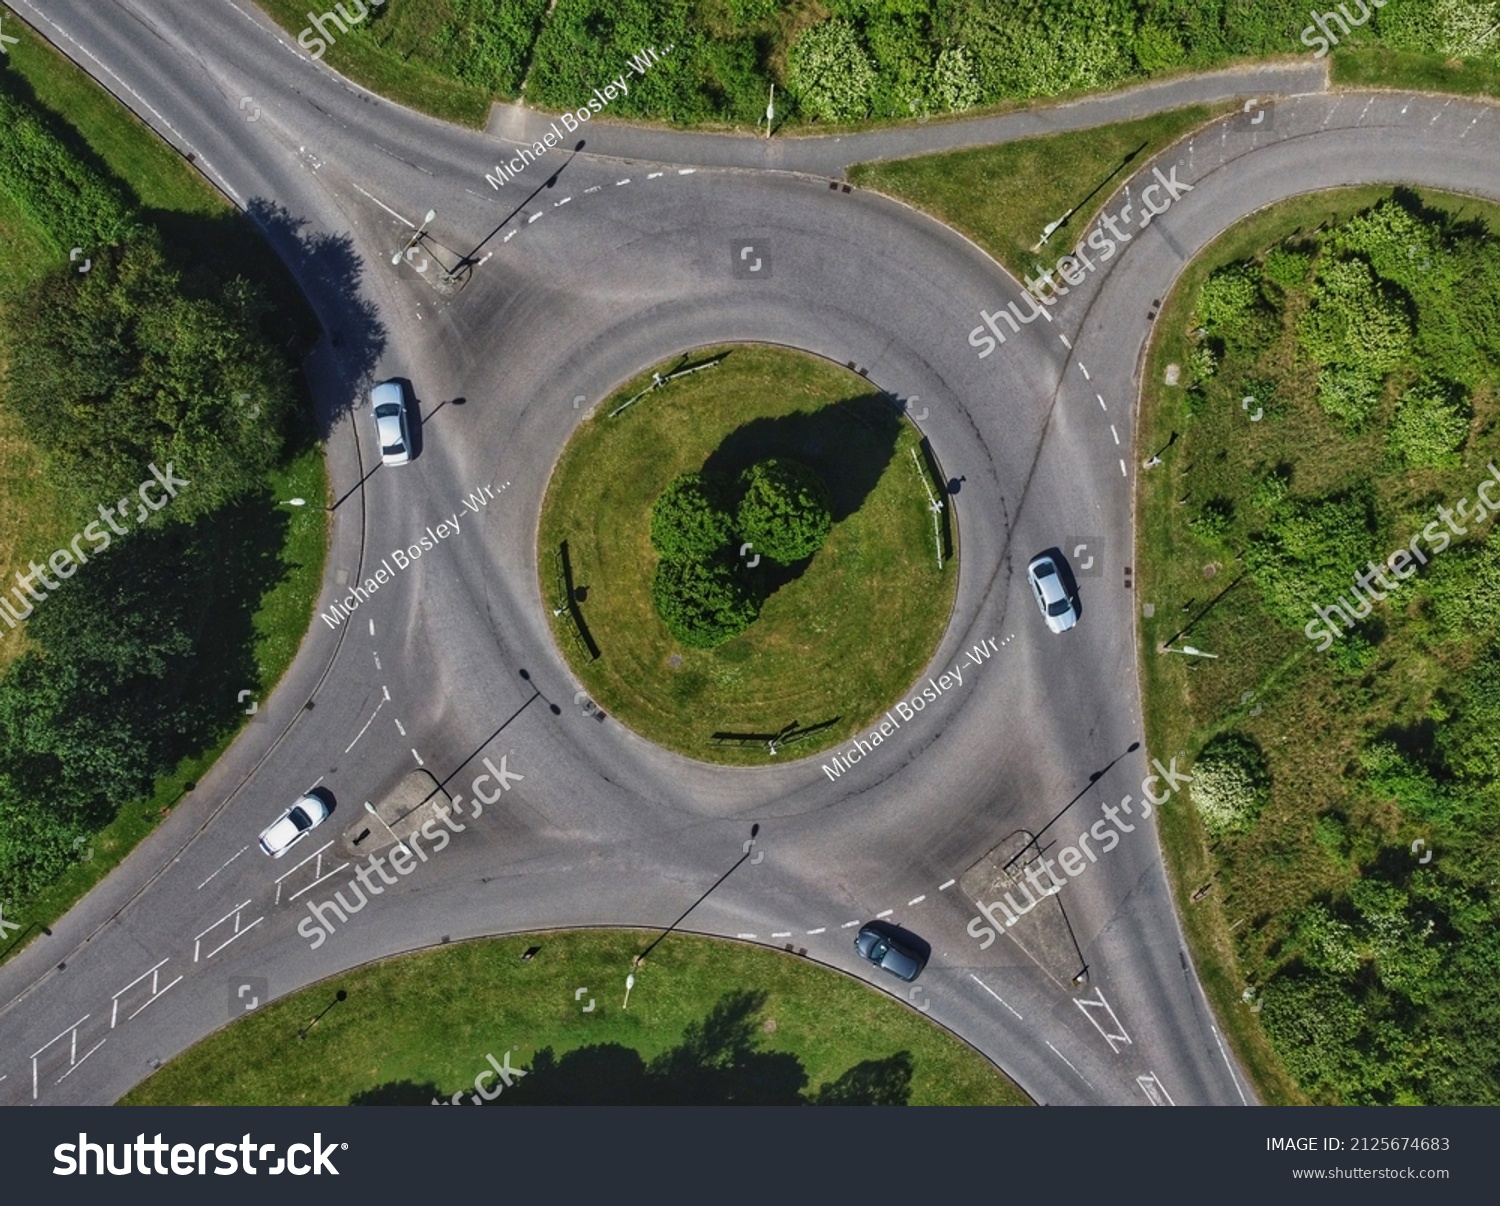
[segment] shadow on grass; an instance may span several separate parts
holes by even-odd
[[[491,1104],[528,1105],[906,1105],[910,1098],[913,1061],[908,1051],[856,1064],[834,1081],[807,1095],[807,1072],[794,1053],[761,1051],[757,1016],[766,1003],[765,993],[738,991],[725,994],[702,1022],[689,1023],[679,1044],[647,1062],[636,1050],[614,1042],[576,1048],[558,1057],[550,1046],[538,1051],[524,1077],[502,1091]],[[350,1105],[404,1105],[451,1099],[434,1086],[402,1081],[379,1086],[351,1098]]]

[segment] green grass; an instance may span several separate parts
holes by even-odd
[[[1336,86],[1354,89],[1375,88],[1451,93],[1480,96],[1500,96],[1500,63],[1485,60],[1445,59],[1435,56],[1373,48],[1361,48],[1352,50],[1336,50],[1331,57],[1331,80]]]
[[[1417,515],[1431,510],[1431,500],[1468,495],[1492,452],[1499,405],[1487,389],[1475,392],[1474,441],[1462,467],[1437,471],[1394,471],[1384,449],[1384,424],[1354,438],[1337,429],[1316,406],[1311,372],[1288,353],[1277,363],[1278,394],[1260,423],[1229,402],[1214,401],[1188,416],[1184,388],[1163,385],[1167,365],[1177,363],[1188,377],[1191,304],[1208,273],[1294,236],[1349,217],[1392,193],[1385,185],[1296,198],[1262,212],[1225,233],[1187,268],[1162,311],[1147,364],[1137,448],[1161,448],[1175,430],[1181,437],[1164,456],[1164,466],[1142,477],[1137,520],[1137,597],[1156,611],[1140,623],[1144,708],[1149,748],[1194,753],[1215,733],[1232,728],[1249,734],[1269,755],[1273,780],[1272,798],[1250,834],[1211,843],[1190,807],[1162,808],[1160,830],[1166,861],[1201,981],[1225,1031],[1268,1104],[1307,1102],[1240,994],[1273,964],[1285,917],[1319,897],[1337,898],[1383,850],[1405,846],[1417,830],[1387,801],[1369,798],[1347,779],[1357,751],[1371,735],[1408,725],[1475,651],[1452,645],[1436,656],[1407,634],[1399,611],[1370,675],[1334,676],[1304,635],[1268,617],[1248,577],[1215,601],[1240,573],[1235,548],[1216,548],[1195,537],[1183,521],[1195,506],[1216,495],[1231,498],[1242,512],[1249,486],[1270,464],[1292,465],[1297,495],[1314,495],[1351,480],[1368,480],[1384,515]],[[1423,191],[1425,204],[1500,228],[1500,206]],[[1346,815],[1352,848],[1334,857],[1317,838],[1317,816],[1332,809]],[[1219,656],[1214,660],[1158,654],[1157,648],[1191,622],[1190,643]]]
[[[1111,195],[1131,175],[1173,142],[1231,109],[1198,106],[1125,123],[989,147],[852,166],[848,174],[851,182],[907,202],[966,235],[1020,279],[1033,274],[1067,252],[1085,233]],[[1078,209],[1038,252],[1032,251],[1045,228],[1077,205]]]
[[[388,100],[444,120],[474,128],[484,127],[492,98],[487,91],[459,83],[429,59],[431,36],[441,28],[448,15],[446,3],[406,4],[396,0],[376,24],[378,35],[372,35],[370,21],[363,22],[346,35],[339,35],[336,26],[328,26],[335,39],[319,61]],[[334,6],[302,0],[257,0],[260,8],[277,23],[294,43],[308,26],[308,10],[321,14]]]
[[[680,1102],[686,1104],[793,1102],[845,1077],[849,1104],[1021,1105],[1030,1099],[983,1056],[908,1006],[849,977],[788,954],[743,944],[672,934],[638,970],[626,1009],[623,996],[632,958],[657,936],[650,932],[595,930],[516,936],[443,947],[366,966],[294,994],[229,1026],[171,1062],[121,1100],[126,1105],[211,1104],[275,1105],[428,1104],[434,1096],[468,1105],[488,1053],[530,1073],[498,1098],[499,1104]],[[301,1042],[296,1033],[331,1002],[331,1008]],[[530,962],[518,957],[533,944],[541,949]],[[710,1014],[720,1023],[703,1031]]]
[[[80,152],[93,155],[135,192],[149,220],[164,229],[187,260],[211,263],[222,272],[243,274],[261,285],[277,308],[276,333],[310,345],[317,325],[294,283],[254,229],[180,156],[61,55],[9,20],[5,27],[20,38],[0,69],[21,72],[43,103],[67,119]],[[286,523],[279,582],[262,598],[255,619],[254,655],[260,682],[242,684],[264,700],[289,665],[305,636],[322,578],[327,538],[327,514],[319,508],[329,492],[322,453],[305,430],[293,443],[297,449],[266,484],[267,505],[299,495],[315,505],[269,517]],[[12,415],[0,412],[0,566],[20,566],[64,544],[95,514],[77,510],[76,491],[48,478],[43,457]],[[230,733],[159,780],[151,797],[126,806],[91,842],[92,857],[71,867],[54,885],[34,898],[12,902],[6,915],[31,927],[49,927],[113,869],[217,759],[237,734]],[[0,262],[0,293],[23,286],[33,275],[67,260],[66,249],[60,255],[49,232],[26,219],[7,196],[0,194],[0,236],[9,252]],[[24,628],[0,638],[0,671],[27,648]],[[224,532],[225,557],[234,556],[238,533]],[[0,957],[9,957],[23,948],[11,938]],[[4,359],[4,335],[0,324],[0,365]]]
[[[591,662],[572,639],[567,619],[554,619],[555,631],[576,675],[604,710],[649,739],[699,759],[740,764],[764,764],[767,750],[709,745],[713,731],[774,734],[793,722],[805,727],[839,718],[839,723],[783,754],[801,756],[842,740],[891,707],[930,659],[947,624],[958,576],[956,560],[937,570],[929,500],[913,456],[921,435],[860,377],[816,357],[767,347],[740,346],[694,353],[694,363],[728,350],[722,365],[673,382],[611,420],[607,414],[650,382],[650,372],[627,384],[582,424],[554,471],[542,510],[538,541],[539,572],[549,613],[563,597],[553,586],[555,551],[567,540],[576,585],[587,589],[579,611],[603,655]],[[649,592],[658,557],[649,544],[649,509],[672,476],[707,466],[732,472],[772,455],[789,455],[818,471],[833,491],[835,527],[804,575],[777,589],[747,632],[711,651],[679,647],[654,611]]]

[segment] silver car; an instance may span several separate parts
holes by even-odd
[[[329,808],[325,802],[316,796],[309,794],[301,797],[285,812],[261,833],[259,843],[263,852],[275,858],[279,858],[308,833],[329,817]]]
[[[1058,566],[1052,557],[1044,554],[1032,560],[1028,566],[1028,577],[1048,628],[1055,633],[1061,633],[1075,627],[1078,617],[1077,607],[1064,585]]]
[[[404,389],[398,381],[386,381],[375,386],[371,392],[372,411],[383,464],[398,465],[409,463],[411,457]]]

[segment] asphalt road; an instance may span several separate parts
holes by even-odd
[[[17,1],[18,12],[195,162],[258,222],[305,287],[330,337],[311,361],[338,504],[322,610],[440,521],[457,527],[334,628],[317,619],[289,676],[218,766],[111,878],[0,973],[0,1103],[109,1103],[164,1061],[232,1018],[240,980],[259,977],[272,998],[379,957],[463,938],[573,925],[666,926],[749,852],[683,927],[793,949],[901,995],[987,1054],[1040,1102],[1238,1104],[1254,1097],[1223,1045],[1187,959],[1148,820],[1059,893],[1089,979],[1078,989],[1050,951],[1056,925],[1040,912],[982,948],[960,879],[988,851],[1068,810],[1053,833],[1065,845],[1175,752],[1141,749],[1130,564],[1137,376],[1153,310],[1187,260],[1232,223],[1285,196],[1356,182],[1395,180],[1495,196],[1490,108],[1456,99],[1324,94],[1302,66],[1173,85],[1157,101],[1265,93],[1279,79],[1311,88],[1256,127],[1221,122],[1144,167],[1105,208],[1135,207],[1156,166],[1192,187],[1079,288],[983,361],[966,339],[980,315],[1020,296],[1015,283],[966,241],[903,206],[794,171],[705,165],[702,137],[590,129],[581,154],[557,150],[498,191],[484,182],[503,144],[405,112],[329,74],[249,9],[229,3]],[[816,757],[750,770],[716,769],[666,753],[574,705],[576,686],[549,637],[534,557],[535,519],[551,464],[581,417],[641,367],[709,342],[778,342],[852,364],[909,409],[954,480],[963,562],[955,616],[929,673],[959,665],[964,680],[835,782]],[[464,830],[315,946],[296,927],[351,879],[334,839],[417,765],[462,797]],[[1064,638],[1045,632],[1024,579],[1025,561],[1043,547],[1084,542],[1095,563],[1080,579],[1084,622]],[[361,403],[372,379],[407,377],[421,405],[421,456],[401,469],[380,468]],[[933,957],[914,994],[860,963],[850,947],[853,924],[884,912],[932,942]],[[334,793],[334,818],[286,859],[272,863],[252,845],[261,827],[313,783]],[[462,291],[440,291],[425,252],[393,269],[390,260],[429,206],[439,211],[429,250],[478,263]],[[966,126],[934,123],[894,135],[862,135],[873,153],[953,145]],[[785,152],[803,168],[845,163],[849,137]],[[1088,103],[1088,121],[1118,121],[1148,104],[1139,91]],[[1080,122],[1078,106],[1010,118],[1035,133]],[[751,279],[732,271],[744,246],[771,269]],[[649,149],[654,161],[595,154],[595,144]],[[634,991],[652,991],[649,963]]]

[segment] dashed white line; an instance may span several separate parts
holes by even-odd
[[[516,230],[508,231],[502,240],[502,244],[509,241],[518,233]]]
[[[1107,406],[1104,400],[1100,394],[1096,394],[1096,398],[1101,406],[1101,408],[1107,411]]]
[[[1118,446],[1120,443],[1120,439],[1116,430],[1115,425],[1111,424],[1110,427],[1111,432],[1114,439],[1114,443]]]
[[[778,932],[770,934],[772,938],[783,938],[792,936],[792,932],[788,931],[786,932]]]
[[[398,729],[398,731],[403,737],[406,736],[406,731],[398,718],[393,718],[395,724]]]
[[[372,651],[373,653],[375,663],[377,670],[382,670],[383,668],[380,661],[378,651]]]
[[[391,697],[389,693],[388,686],[384,685],[382,687],[384,701],[390,701]]]
[[[735,936],[740,939],[753,939],[757,938],[757,935],[753,933],[739,933]]]
[[[1092,1091],[1094,1087],[1086,1079],[1071,1062],[1067,1060],[1049,1040],[1045,1040],[1046,1044],[1069,1068],[1075,1072],[1079,1077]]]
[[[1120,458],[1119,463],[1123,477],[1128,477],[1128,473],[1125,462]]]
[[[970,973],[972,979],[1013,1014],[1019,1020],[1023,1020],[1021,1015],[988,986],[975,975]]]
[[[559,207],[568,203],[572,200],[571,196],[562,199],[554,203],[553,208]]]
[[[815,935],[823,933],[826,931],[826,927],[819,927],[819,928],[806,931],[806,935]]]
[[[850,928],[859,925],[860,921],[857,919],[843,924],[840,928]]]
[[[545,211],[538,211],[530,216],[527,221],[528,225],[534,222],[544,215]]]
[[[626,179],[619,180],[614,183],[616,187],[625,185],[631,182],[631,178],[624,178]]]
[[[913,899],[908,902],[908,907],[914,906],[920,903],[926,899],[925,893]]]
[[[1086,367],[1079,363],[1079,367],[1086,380],[1091,380],[1090,376]]]
[[[368,622],[369,626],[369,634],[373,637],[375,633],[373,618],[370,618]]]
[[[894,910],[892,909],[888,909],[881,912],[876,915],[877,919],[884,918],[891,915]]]
[[[684,169],[678,169],[677,175],[684,175],[695,174],[697,169],[691,168],[686,168]]]
[[[665,174],[659,171],[658,172],[648,173],[647,179],[655,179]]]
[[[957,881],[954,879],[950,879],[939,887],[939,891],[945,890],[953,885]]]
[[[414,747],[410,749],[418,765],[423,767],[425,764],[421,757]]]
[[[345,749],[344,753],[347,754],[362,737],[368,729],[385,702],[389,701],[389,696],[387,691],[386,697],[377,707],[372,715],[356,736]]]
[[[590,194],[599,191],[603,186],[593,186],[585,190],[585,194]]]
[[[224,869],[249,849],[248,844],[239,851],[228,859],[223,865],[203,881],[198,886],[195,890],[199,890],[214,878]]]
[[[1059,333],[1059,338],[1070,351],[1072,348],[1072,344],[1064,334]]]

